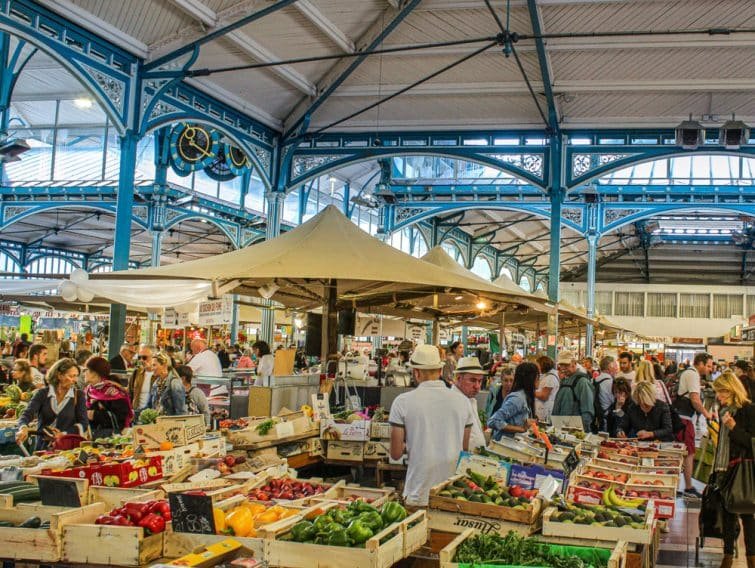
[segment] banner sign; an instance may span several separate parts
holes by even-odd
[[[215,325],[231,324],[233,315],[234,304],[232,296],[225,296],[221,299],[202,302],[199,305],[198,324],[202,326]]]

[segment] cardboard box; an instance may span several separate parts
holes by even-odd
[[[147,450],[152,449],[158,450],[162,442],[169,441],[176,447],[184,446],[197,441],[204,437],[206,429],[203,416],[197,415],[188,416],[159,417],[155,424],[133,426],[134,444]]]
[[[364,460],[364,442],[346,441],[327,441],[327,452],[326,457],[330,460],[334,460],[360,462]]]
[[[390,455],[390,442],[382,441],[369,441],[365,443],[364,454],[364,460],[380,460],[388,458]]]
[[[148,454],[150,456],[158,456],[162,457],[162,469],[164,475],[173,475],[191,463],[191,458],[195,456],[199,453],[200,449],[198,442],[189,445],[179,447],[166,451],[153,451]]]
[[[370,429],[370,438],[377,439],[389,439],[391,436],[391,427],[390,423],[386,422],[378,422],[372,421]]]
[[[312,438],[307,440],[308,448],[307,450],[310,456],[324,456],[325,453],[322,441],[318,438]]]
[[[51,471],[43,470],[43,475],[83,479],[87,479],[91,485],[100,486],[136,487],[148,482],[158,480],[163,477],[162,464],[162,456],[153,456],[143,460],[127,460],[119,462],[106,463],[68,469],[60,471]]]
[[[371,422],[362,420],[349,423],[339,423],[331,419],[325,419],[320,421],[320,437],[325,440],[348,441],[366,441],[369,439],[371,430]]]
[[[541,485],[549,475],[554,478],[559,484],[559,492],[563,491],[565,477],[563,472],[535,465],[525,466],[514,464],[511,467],[511,471],[508,483],[511,485],[516,485],[528,490],[533,489],[539,489]]]

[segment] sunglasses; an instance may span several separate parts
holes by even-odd
[[[141,355],[140,354],[139,359],[143,361],[148,361],[150,358],[150,356],[145,355]]]

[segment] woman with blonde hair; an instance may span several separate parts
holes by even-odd
[[[153,355],[153,372],[151,390],[148,406],[158,411],[160,415],[172,416],[177,415],[182,415],[186,413],[186,394],[183,383],[173,367],[171,359],[167,354],[161,352]]]
[[[618,437],[623,438],[637,438],[641,440],[673,441],[673,431],[670,410],[668,404],[657,399],[656,390],[653,384],[648,381],[641,381],[636,383],[632,397],[632,403],[627,405],[623,417],[619,426]]]
[[[750,462],[749,467],[752,467],[753,453],[753,440],[755,436],[755,407],[750,400],[747,392],[741,382],[732,371],[727,370],[714,381],[713,388],[720,405],[721,429],[714,464],[717,485],[724,488],[729,485],[730,477],[741,462]],[[755,514],[736,514],[723,510],[724,558],[720,568],[730,568],[733,564],[734,547],[737,533],[737,523],[741,521],[743,530],[748,568],[755,568]],[[755,495],[749,495],[750,502],[755,502]]]
[[[23,392],[27,392],[34,391],[35,389],[33,378],[31,365],[28,359],[19,358],[14,361],[12,371],[12,378],[21,390]]]
[[[642,360],[639,365],[636,373],[634,385],[636,385],[641,382],[646,382],[652,384],[656,394],[656,399],[669,405],[671,404],[671,400],[664,383],[660,378],[656,376],[655,370],[652,363],[647,360]]]

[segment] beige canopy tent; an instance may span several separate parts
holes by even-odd
[[[516,300],[519,296],[507,293],[499,287],[480,278],[449,271],[404,253],[367,234],[350,221],[335,206],[329,206],[312,219],[274,239],[224,254],[187,262],[159,267],[90,275],[96,283],[115,280],[138,282],[141,287],[148,281],[159,287],[159,280],[209,282],[214,297],[229,293],[266,297],[289,307],[304,309],[324,305],[323,346],[335,346],[335,318],[338,307],[363,307],[391,304],[435,294],[467,293],[491,306]],[[542,302],[540,309],[547,310],[546,303]]]

